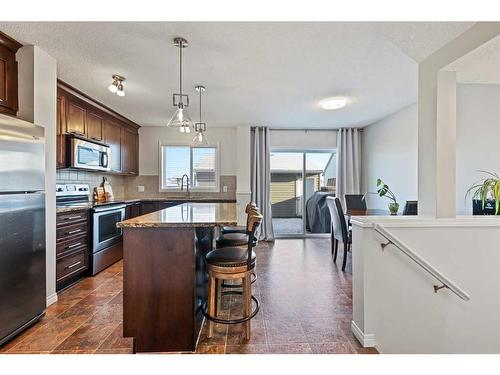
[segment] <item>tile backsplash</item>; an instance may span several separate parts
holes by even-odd
[[[155,175],[149,176],[138,176],[125,177],[127,178],[125,189],[125,196],[128,198],[169,198],[182,197],[187,194],[184,192],[159,192],[159,176]],[[220,192],[200,192],[190,191],[190,196],[195,197],[224,198],[225,199],[236,199],[236,176],[220,176]],[[144,186],[144,192],[138,192],[138,186]],[[223,186],[227,186],[227,192],[223,192]]]
[[[125,198],[129,199],[140,198],[172,198],[186,196],[186,192],[159,192],[159,176],[123,176],[98,172],[93,172],[64,169],[59,169],[56,178],[58,184],[73,183],[88,183],[92,191],[94,187],[100,186],[103,180],[103,177],[107,177],[111,185],[116,198]],[[221,192],[190,192],[190,196],[195,197],[208,197],[213,198],[236,199],[236,176],[220,176]],[[144,186],[144,192],[138,192],[138,186]],[[227,186],[227,192],[223,192],[223,186]]]
[[[115,198],[125,198],[125,187],[127,176],[123,176],[98,172],[92,172],[75,170],[65,169],[57,170],[56,179],[56,183],[61,184],[73,183],[88,184],[92,192],[94,187],[100,186],[103,180],[103,177],[107,177],[112,187]]]

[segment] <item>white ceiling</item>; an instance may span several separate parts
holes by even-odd
[[[496,37],[460,58],[445,68],[445,70],[457,71],[457,82],[461,83],[476,84],[500,84],[500,37]]]
[[[184,78],[185,90],[190,94],[192,107],[190,113],[194,119],[198,118],[195,85],[202,84],[207,87],[204,97],[204,119],[209,126],[258,125],[292,128],[362,126],[369,124],[416,101],[417,95],[417,63],[470,27],[473,23],[431,22],[409,23],[350,23],[328,22],[295,23],[147,22],[86,22],[82,23],[0,22],[0,29],[23,43],[37,45],[57,59],[60,78],[143,126],[165,124],[173,113],[171,94],[178,91],[178,49],[171,46],[174,36],[183,36],[189,40],[190,46],[185,52]],[[345,96],[351,101],[345,108],[335,111],[326,111],[318,108],[318,100],[330,96]],[[127,94],[123,99],[111,94],[106,89],[114,73],[126,76],[125,89]]]

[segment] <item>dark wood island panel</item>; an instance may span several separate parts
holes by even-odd
[[[234,203],[187,203],[128,220],[118,224],[123,229],[124,267],[124,337],[134,337],[134,348],[136,352],[183,352],[194,351],[203,320],[201,309],[202,303],[206,299],[208,279],[205,267],[205,256],[212,248],[214,230],[217,225],[234,225],[236,218]],[[189,218],[178,216],[180,212],[190,211]]]

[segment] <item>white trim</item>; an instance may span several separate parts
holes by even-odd
[[[374,347],[376,346],[375,335],[373,334],[366,334],[358,327],[354,321],[353,319],[351,322],[351,330],[354,335],[359,342],[360,342],[363,347]]]
[[[395,217],[385,216],[354,216],[349,220],[353,225],[364,228],[372,228],[374,224],[380,224],[388,228],[418,228],[441,227],[500,227],[500,216],[493,216],[489,217],[481,216],[458,216],[454,218],[441,219],[437,218],[412,216],[399,216]]]
[[[193,192],[221,192],[221,185],[220,181],[221,175],[221,146],[219,142],[211,143],[205,146],[197,146],[187,142],[164,141],[160,140],[158,143],[158,186],[159,192],[181,192],[180,187],[176,187],[162,188],[162,176],[163,146],[181,146],[193,148],[216,148],[216,186],[212,188],[202,188],[190,187],[189,190]],[[191,162],[191,170],[192,168],[192,160]],[[190,152],[192,153],[192,149]]]
[[[47,297],[46,300],[46,307],[50,306],[51,305],[56,302],[57,302],[58,298],[58,297],[57,293],[55,293]]]

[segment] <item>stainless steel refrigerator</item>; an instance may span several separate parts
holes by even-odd
[[[46,304],[46,268],[45,245],[45,177],[44,128],[0,114],[0,345],[4,343],[38,320],[43,315]]]

